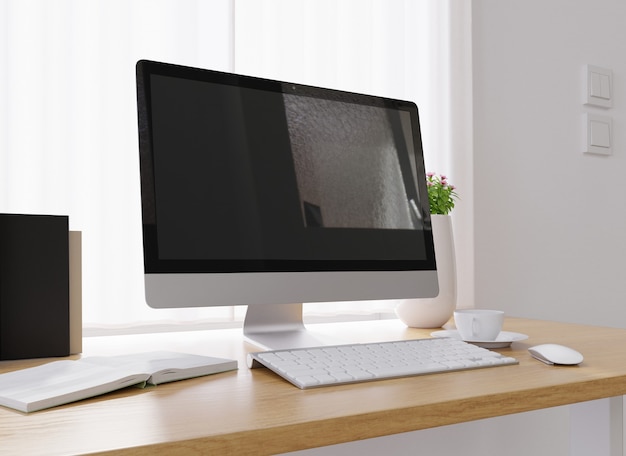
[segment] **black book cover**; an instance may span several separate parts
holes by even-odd
[[[70,355],[69,282],[69,259],[68,216],[0,214],[0,360],[66,356]]]

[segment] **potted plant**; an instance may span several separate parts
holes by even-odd
[[[445,175],[438,175],[432,172],[428,172],[426,176],[428,193],[430,210],[431,215],[447,215],[451,212],[455,205],[455,200],[459,198],[455,190],[455,186],[449,183]]]
[[[439,295],[434,298],[409,299],[401,301],[396,308],[397,315],[407,326],[423,328],[435,328],[443,326],[452,316],[456,306],[456,271],[453,235],[450,213],[454,207],[458,197],[455,186],[449,183],[447,176],[429,172],[426,176],[430,210],[433,239],[439,285]]]

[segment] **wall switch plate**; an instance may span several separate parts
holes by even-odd
[[[604,155],[612,155],[612,118],[607,116],[601,116],[593,114],[585,114],[585,144],[584,152],[588,153]]]
[[[612,70],[592,65],[586,65],[586,91],[585,104],[588,105],[606,108],[611,108],[613,103],[613,81]]]

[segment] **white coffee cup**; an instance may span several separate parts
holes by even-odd
[[[504,318],[504,312],[497,310],[473,309],[463,309],[454,311],[454,318],[457,329],[462,339],[468,341],[492,341],[496,339],[501,331]]]

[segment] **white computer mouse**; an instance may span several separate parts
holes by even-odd
[[[533,357],[547,364],[554,365],[552,364],[565,365],[575,365],[580,364],[583,360],[583,355],[579,352],[569,347],[557,344],[543,344],[530,347],[528,350]]]

